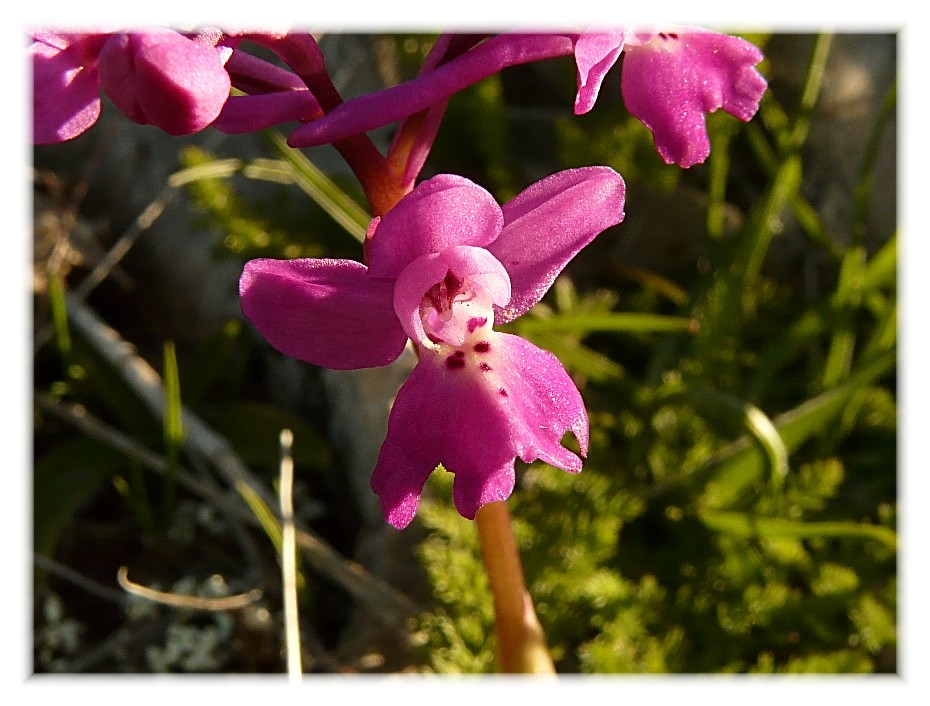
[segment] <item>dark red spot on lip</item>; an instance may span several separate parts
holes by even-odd
[[[447,368],[452,369],[460,369],[465,366],[464,351],[459,350],[447,357],[445,363]]]
[[[479,367],[482,371],[487,372],[491,371],[492,369],[490,365],[484,362],[483,362],[479,364]]]
[[[478,353],[487,353],[490,349],[490,343],[487,341],[479,341],[473,345],[473,350]]]
[[[487,317],[473,317],[468,320],[467,325],[468,332],[472,333],[478,328],[485,325],[487,322]]]
[[[507,397],[508,395],[507,391],[503,388],[499,388],[499,392],[498,390],[499,395],[503,397]]]

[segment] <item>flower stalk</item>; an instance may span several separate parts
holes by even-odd
[[[555,670],[546,642],[544,633],[536,615],[531,598],[526,588],[520,557],[513,532],[511,516],[505,501],[487,503],[479,509],[475,518],[479,533],[481,548],[494,600],[495,625],[498,647],[498,668],[501,673],[520,674],[555,674]]]

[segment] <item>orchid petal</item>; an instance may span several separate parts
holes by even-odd
[[[582,33],[575,42],[574,52],[576,63],[578,88],[574,110],[576,116],[589,112],[596,101],[602,83],[607,73],[619,58],[623,50],[627,32],[623,30],[614,32],[590,32]]]
[[[284,260],[256,259],[246,263],[239,286],[243,313],[272,345],[283,354],[317,365],[334,369],[354,369],[386,365],[398,357],[406,346],[407,337],[394,314],[392,300],[392,283],[369,279],[365,265],[349,260],[311,259]]]
[[[371,478],[371,487],[379,497],[382,510],[388,523],[400,529],[409,524],[417,510],[422,489],[429,476],[443,460],[457,471],[456,488],[461,477],[472,476],[471,480],[463,483],[466,497],[456,504],[463,516],[473,520],[478,498],[501,500],[509,496],[514,484],[514,454],[510,451],[507,441],[505,420],[498,418],[499,411],[489,406],[483,388],[469,377],[448,370],[432,355],[424,355],[398,393],[391,410],[387,435]]]
[[[537,459],[570,472],[581,471],[581,458],[560,445],[565,432],[572,432],[578,443],[581,456],[586,456],[589,442],[588,419],[582,398],[576,386],[556,356],[515,335],[499,333],[495,337],[502,388],[508,391],[507,397],[497,395],[496,401],[502,405],[506,403],[517,454],[525,462],[529,463]],[[493,348],[487,355],[494,355]]]
[[[192,134],[206,127],[218,116],[229,94],[231,82],[223,66],[220,52],[210,45],[190,39],[176,32],[167,30],[143,33],[113,34],[100,52],[100,82],[109,97],[131,119],[141,124],[152,124],[172,135]]]
[[[72,139],[89,129],[98,119],[101,108],[97,67],[97,53],[106,35],[36,34],[29,50],[33,67],[33,139],[35,144],[52,144]]]
[[[516,478],[513,458],[495,466],[490,466],[481,473],[456,472],[453,487],[453,501],[458,512],[467,519],[474,519],[479,508],[487,503],[506,500],[511,494],[514,488]]]
[[[503,217],[500,207],[489,192],[463,177],[443,174],[423,182],[383,216],[371,238],[367,240],[367,255],[371,276],[381,278],[396,278],[406,266],[422,255],[461,245],[484,247],[497,237],[503,225]]]
[[[653,132],[656,148],[666,163],[674,163],[686,168],[705,160],[711,150],[706,129],[705,115],[720,108],[742,120],[749,120],[756,112],[767,83],[754,67],[763,57],[758,48],[741,38],[700,30],[689,29],[678,33],[663,33],[648,43],[627,49],[621,80],[622,91],[626,108]]]
[[[522,315],[540,300],[569,261],[599,233],[623,220],[625,185],[619,174],[607,167],[590,167],[561,171],[534,184],[503,206],[505,224],[500,236],[487,248],[505,267],[511,277],[512,297],[507,307],[496,311],[495,319],[499,323],[506,323]]]
[[[514,489],[514,458],[529,462],[539,459],[574,473],[581,469],[581,458],[560,445],[563,434],[570,430],[577,438],[582,454],[586,454],[588,439],[587,417],[579,393],[555,356],[514,335],[494,334],[471,353],[450,357],[462,362],[451,366],[446,355],[424,351],[413,373],[399,391],[390,416],[387,435],[371,480],[387,521],[400,529],[408,524],[416,513],[422,488],[432,471],[440,464],[456,475],[453,492],[456,509],[470,520],[484,503],[506,499]]]

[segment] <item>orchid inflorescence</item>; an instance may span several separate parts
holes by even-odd
[[[515,486],[514,460],[540,460],[570,472],[580,472],[588,441],[588,421],[580,393],[556,357],[521,338],[493,329],[524,314],[541,299],[568,262],[601,232],[623,221],[625,186],[620,174],[602,165],[567,170],[542,178],[502,206],[482,187],[463,177],[443,173],[417,184],[448,102],[457,92],[511,66],[570,56],[577,66],[576,115],[591,111],[610,69],[623,57],[620,86],[626,109],[650,129],[662,160],[686,168],[705,161],[710,151],[705,115],[721,108],[744,122],[755,114],[767,83],[755,67],[763,58],[757,47],[742,39],[694,27],[620,28],[610,31],[490,35],[444,34],[437,38],[414,80],[344,101],[332,83],[319,47],[311,33],[149,30],[122,32],[34,32],[29,50],[34,68],[34,142],[42,145],[70,140],[88,130],[100,115],[102,90],[129,119],[181,136],[212,127],[230,135],[295,124],[287,142],[294,149],[332,143],[362,184],[373,217],[366,234],[364,263],[342,259],[251,260],[244,267],[239,288],[243,313],[274,348],[286,355],[331,369],[381,367],[398,358],[409,342],[418,355],[417,365],[398,393],[371,482],[388,522],[401,529],[413,519],[426,478],[440,465],[455,475],[453,498],[459,513],[470,520],[485,503],[507,499]],[[365,133],[398,122],[388,154],[378,151]],[[251,44],[271,51],[281,62],[273,63],[246,51]],[[561,445],[567,431],[576,438],[578,454]]]

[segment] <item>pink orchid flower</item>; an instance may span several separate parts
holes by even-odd
[[[380,366],[397,359],[410,339],[419,355],[418,364],[395,398],[387,434],[370,482],[389,524],[403,529],[414,518],[425,481],[440,463],[456,476],[452,495],[459,513],[472,520],[482,504],[508,498],[515,484],[514,459],[540,460],[573,473],[581,470],[582,458],[560,445],[564,433],[571,431],[584,457],[588,441],[587,415],[579,392],[555,356],[514,335],[494,331],[493,324],[511,322],[537,303],[572,257],[599,233],[623,220],[625,184],[619,175],[605,166],[562,171],[535,183],[501,208],[485,189],[460,176],[440,175],[423,182],[370,227],[366,248],[368,266],[351,260],[303,259],[287,261],[260,259],[247,262],[240,281],[242,311],[266,339],[282,353],[326,368],[345,369]]]
[[[155,125],[171,135],[191,134],[209,125],[219,114],[229,95],[231,82],[222,64],[232,50],[217,44],[219,32],[205,32],[191,37],[169,30],[125,33],[35,33],[29,51],[32,59],[34,88],[33,109],[34,143],[47,144],[69,140],[83,133],[95,123],[100,113],[100,89],[104,91],[118,108],[136,123]]]
[[[745,122],[754,116],[768,83],[754,67],[764,58],[758,48],[743,39],[698,28],[682,28],[660,32],[626,30],[554,34],[504,34],[491,37],[461,55],[405,83],[349,100],[319,119],[297,128],[288,139],[292,147],[316,146],[386,125],[444,101],[455,93],[507,67],[563,56],[574,56],[579,76],[574,113],[583,114],[592,108],[606,74],[624,53],[621,83],[626,108],[653,132],[657,150],[666,162],[688,167],[704,161],[710,152],[704,116],[720,107]]]
[[[575,106],[575,114],[583,114],[593,107],[605,75],[624,52],[621,88],[626,109],[652,131],[657,150],[665,162],[687,168],[706,159],[710,151],[705,115],[720,108],[743,121],[752,119],[768,83],[754,67],[764,58],[758,48],[743,39],[696,28],[681,28],[659,32],[633,32],[629,31],[584,33],[578,38],[574,50],[578,73],[578,89]]]

